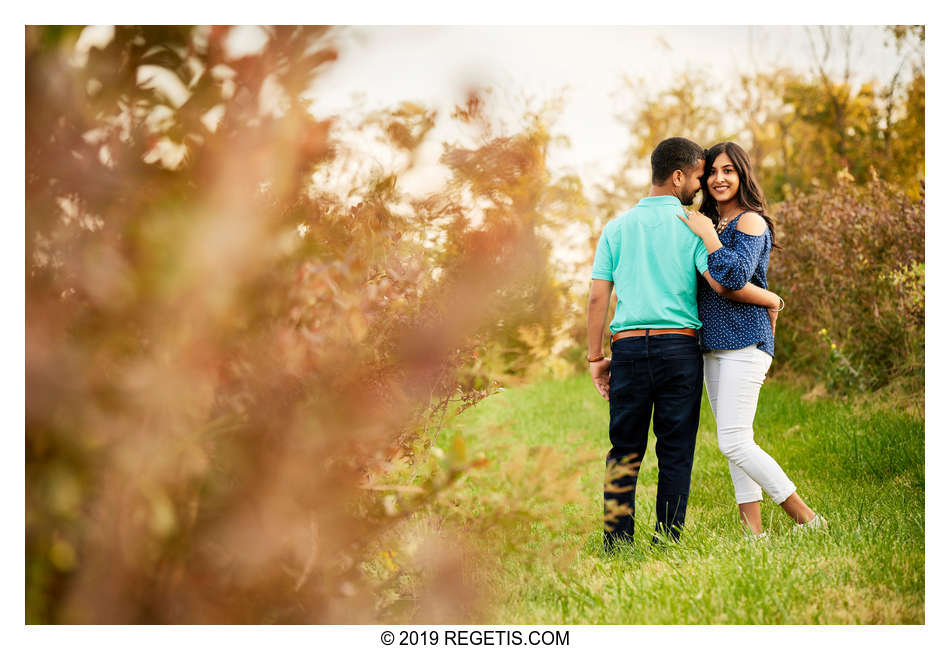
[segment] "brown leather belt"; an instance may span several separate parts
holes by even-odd
[[[642,336],[651,336],[663,334],[680,334],[695,337],[697,336],[695,329],[683,328],[678,329],[637,329],[625,330],[612,335],[611,340],[612,343],[620,339]]]

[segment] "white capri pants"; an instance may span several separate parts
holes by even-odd
[[[795,492],[796,488],[775,460],[757,445],[753,438],[753,423],[760,389],[773,358],[753,345],[739,350],[714,350],[704,354],[704,370],[706,390],[716,423],[719,448],[727,458],[738,504],[761,501],[763,489],[779,505]]]

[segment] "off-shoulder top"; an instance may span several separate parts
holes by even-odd
[[[700,341],[703,351],[740,349],[753,344],[774,357],[774,340],[766,307],[732,301],[722,297],[710,288],[706,282],[700,280],[698,298],[699,317],[703,324],[701,331]],[[741,289],[748,281],[762,288],[769,289],[766,276],[772,244],[770,231],[766,229],[764,233],[756,236],[744,233],[736,228],[741,214],[730,222],[719,236],[723,247],[708,255],[708,269],[712,277],[728,289]]]

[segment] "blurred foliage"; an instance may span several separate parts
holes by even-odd
[[[432,128],[435,113],[412,103],[372,114],[355,126],[314,117],[302,94],[336,58],[332,29],[267,27],[264,48],[248,56],[229,54],[230,28],[119,27],[102,43],[84,45],[85,29],[28,27],[26,35],[26,338],[27,623],[358,623],[379,619],[378,586],[362,567],[399,518],[390,505],[392,494],[372,487],[395,464],[421,462],[453,402],[469,407],[494,390],[485,374],[471,371],[479,350],[493,345],[505,350],[505,365],[533,344],[518,336],[526,327],[548,341],[565,295],[548,266],[549,245],[541,236],[549,206],[563,199],[563,183],[546,171],[547,132],[533,117],[523,132],[500,136],[480,121],[478,93],[454,117],[478,132],[475,146],[446,143],[443,161],[453,176],[443,189],[419,200],[401,193],[397,178],[413,169],[416,151]],[[477,610],[477,593],[455,578],[472,552],[446,528],[423,538],[414,594],[401,621],[459,622]],[[372,153],[347,148],[344,137],[353,129],[378,135],[377,145],[401,154],[395,168],[347,175]],[[418,495],[419,505],[436,501],[446,481],[432,480]]]

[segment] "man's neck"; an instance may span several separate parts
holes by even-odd
[[[672,187],[667,185],[661,186],[657,186],[653,185],[649,194],[649,196],[653,197],[658,196],[676,196]]]

